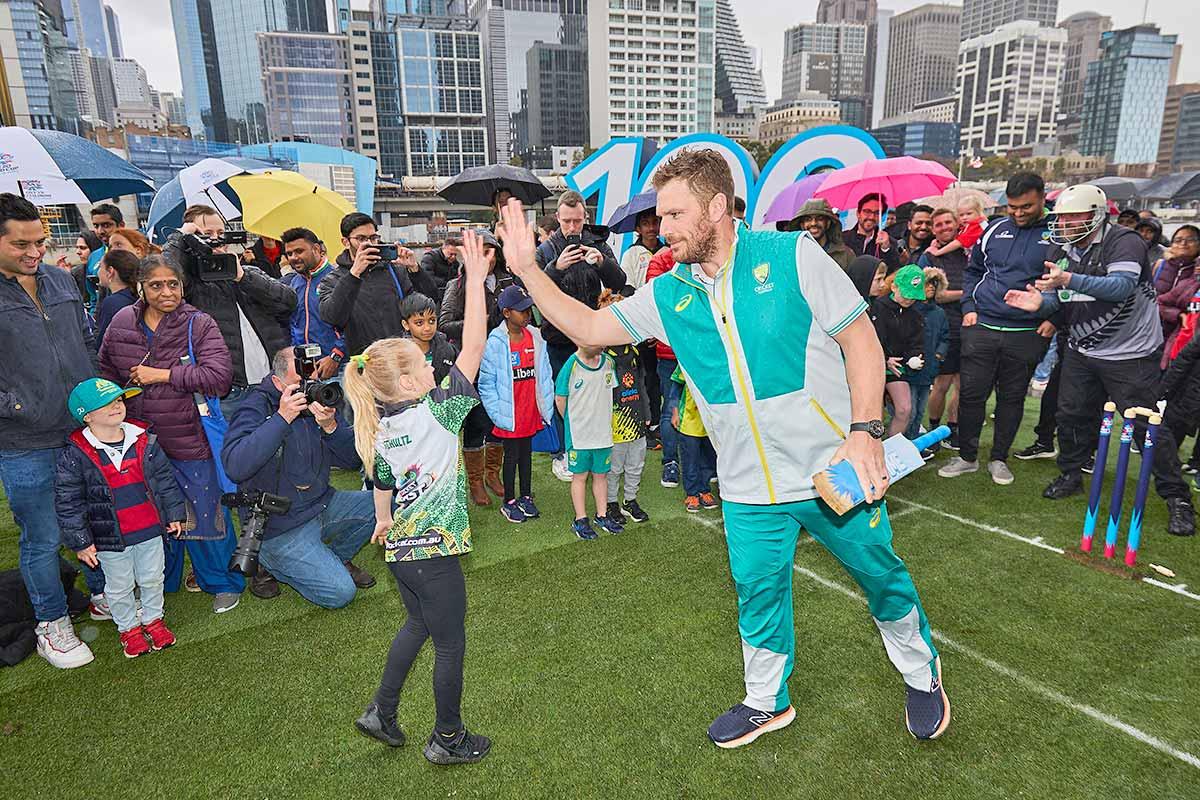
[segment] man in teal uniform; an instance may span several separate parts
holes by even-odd
[[[534,263],[531,230],[515,200],[504,209],[503,238],[507,264],[523,281],[543,314],[578,344],[601,346],[657,339],[673,347],[717,454],[727,545],[737,594],[746,688],[746,698],[714,721],[707,733],[719,747],[738,747],[795,719],[786,686],[794,658],[792,575],[798,534],[803,527],[835,556],[863,590],[888,654],[907,686],[906,723],[916,738],[935,739],[947,729],[950,711],[929,626],[907,569],[891,548],[892,533],[882,498],[888,484],[881,443],[884,358],[864,303],[848,277],[807,233],[752,232],[732,218],[734,187],[729,167],[718,152],[688,149],[660,166],[654,176],[663,233],[678,266],[651,282],[621,303],[596,312],[562,294]],[[817,495],[811,475],[839,460],[849,460],[867,490],[867,502],[839,518]]]

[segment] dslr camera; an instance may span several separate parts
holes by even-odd
[[[221,495],[221,505],[232,509],[246,509],[245,522],[228,566],[229,570],[250,578],[257,574],[259,566],[259,558],[266,521],[272,514],[286,514],[290,509],[292,501],[287,497],[260,491],[240,491]]]
[[[215,253],[214,249],[230,244],[246,245],[247,237],[246,231],[227,231],[222,236],[209,238],[196,233],[187,234],[181,237],[180,242],[184,257],[184,269],[193,273],[203,282],[232,282],[236,279],[238,264],[238,256],[230,253]]]
[[[318,363],[323,356],[320,344],[308,343],[294,347],[296,373],[301,377],[300,390],[308,404],[316,403],[329,408],[336,408],[343,402],[344,394],[342,387],[338,383],[318,380],[316,374]]]

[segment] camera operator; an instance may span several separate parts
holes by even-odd
[[[440,296],[434,279],[421,268],[411,250],[381,243],[375,222],[366,214],[355,212],[344,216],[340,226],[345,249],[336,260],[336,268],[323,279],[318,289],[321,319],[344,332],[349,357],[358,354],[376,340],[404,336],[399,302],[415,291],[430,297]]]
[[[269,516],[265,525],[258,574],[250,579],[251,592],[264,600],[279,595],[278,580],[288,584],[309,601],[323,608],[343,607],[355,597],[356,589],[372,587],[376,579],[350,561],[371,536],[376,521],[372,495],[368,492],[335,490],[330,484],[330,468],[359,469],[353,431],[336,409],[306,401],[293,347],[287,347],[275,352],[272,374],[250,389],[230,422],[221,456],[227,473],[241,492],[267,492],[291,500],[288,513]]]
[[[166,261],[179,265],[184,274],[184,300],[213,317],[217,322],[233,361],[233,382],[230,394],[222,400],[222,411],[227,418],[231,416],[249,387],[258,383],[271,372],[271,354],[290,342],[289,326],[292,313],[297,304],[296,294],[291,288],[271,278],[255,266],[245,266],[238,260],[233,280],[213,281],[201,280],[199,261],[184,250],[182,238],[194,233],[210,241],[218,239],[225,234],[224,221],[215,208],[195,204],[184,211],[184,226],[170,236],[162,256]],[[211,247],[215,254],[227,253],[224,244]]]

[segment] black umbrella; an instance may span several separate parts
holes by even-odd
[[[532,172],[525,168],[511,165],[490,165],[466,169],[452,179],[437,192],[449,202],[465,205],[491,206],[495,193],[500,190],[507,190],[524,204],[528,206],[551,196],[550,192]]]

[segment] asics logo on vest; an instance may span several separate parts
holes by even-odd
[[[689,294],[681,298],[674,308],[675,312],[682,313],[690,304],[692,302],[693,296]]]

